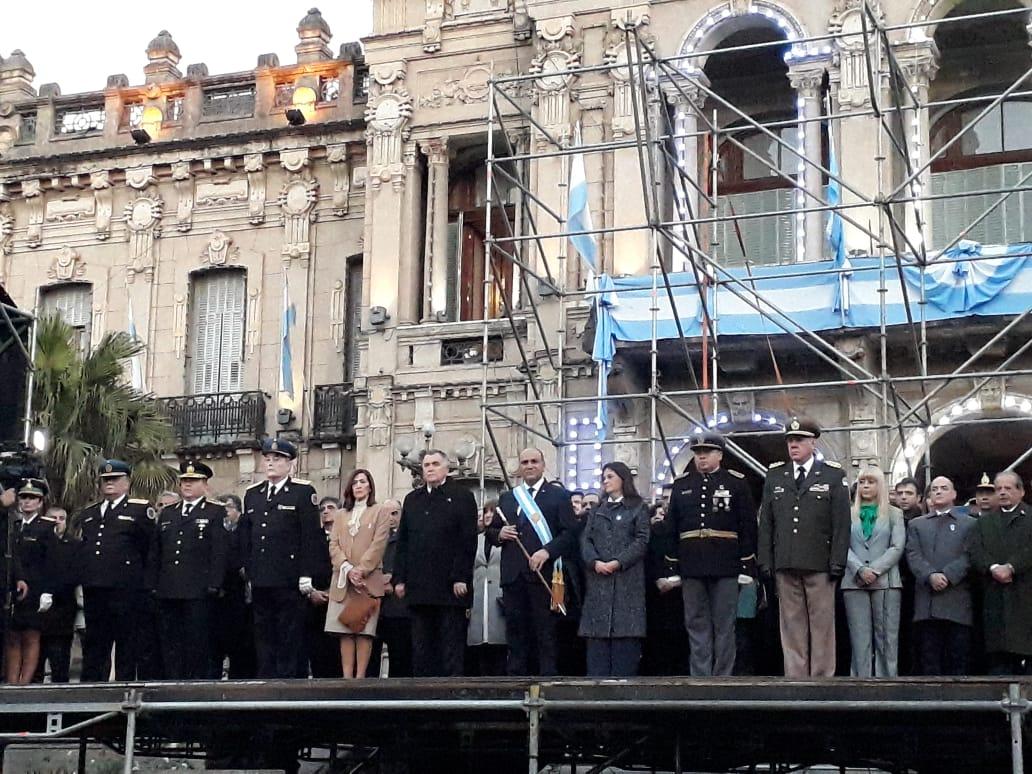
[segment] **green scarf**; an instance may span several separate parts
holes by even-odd
[[[860,507],[859,516],[863,534],[865,539],[869,539],[872,535],[874,526],[878,515],[878,505],[874,503],[872,504],[862,504]]]

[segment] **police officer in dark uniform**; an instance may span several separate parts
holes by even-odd
[[[996,490],[993,480],[989,477],[987,473],[983,472],[982,476],[975,489],[974,505],[968,508],[969,515],[976,518],[990,514],[999,506]]]
[[[667,520],[671,529],[676,529],[679,539],[678,554],[686,627],[690,644],[690,671],[693,676],[725,676],[733,674],[736,650],[735,626],[740,578],[751,578],[756,575],[757,515],[749,487],[741,473],[723,468],[721,464],[726,446],[724,438],[717,431],[694,435],[690,443],[695,465],[674,483]]]
[[[250,486],[245,494],[242,526],[248,577],[251,583],[259,678],[285,678],[306,677],[307,656],[304,652],[304,627],[308,596],[314,589],[312,578],[320,571],[320,559],[326,551],[326,543],[317,508],[318,498],[311,482],[289,477],[291,466],[297,455],[297,448],[287,440],[267,439],[261,444],[267,480]]]
[[[86,622],[82,682],[99,682],[108,680],[107,667],[112,645],[115,645],[115,674],[118,681],[136,680],[139,666],[137,637],[139,613],[146,601],[144,574],[156,513],[146,500],[129,498],[131,468],[126,462],[111,459],[103,463],[100,470],[102,500],[83,509],[76,518],[76,527],[82,534],[84,611]]]
[[[157,528],[153,533],[148,560],[148,588],[152,589],[158,601],[159,625],[165,679],[205,679],[208,673],[211,600],[217,596],[225,572],[226,554],[225,532],[222,526],[225,513],[224,505],[207,499],[207,482],[213,475],[211,468],[200,461],[183,461],[179,467],[179,483],[182,500],[177,506],[164,508],[157,520]]]

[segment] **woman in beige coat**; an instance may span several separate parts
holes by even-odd
[[[384,593],[382,562],[389,532],[388,509],[375,504],[375,488],[372,476],[367,470],[358,469],[353,472],[346,485],[343,498],[343,508],[337,515],[330,536],[329,546],[333,569],[325,630],[339,635],[343,678],[364,678],[370,658],[379,612],[379,599]],[[354,631],[341,623],[338,618],[347,605],[363,601],[371,596],[377,601],[363,627]]]

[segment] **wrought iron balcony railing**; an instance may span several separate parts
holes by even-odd
[[[357,421],[357,410],[352,383],[324,385],[315,387],[315,396],[312,437],[319,440],[346,441],[354,440]]]
[[[179,448],[243,448],[256,445],[265,432],[266,395],[259,391],[206,394],[162,398],[158,400],[173,426]]]

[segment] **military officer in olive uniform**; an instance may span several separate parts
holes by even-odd
[[[780,628],[786,677],[802,678],[834,675],[836,658],[835,631],[835,587],[845,570],[849,546],[851,523],[848,481],[839,463],[818,460],[815,455],[820,427],[810,419],[792,418],[785,433],[791,463],[777,462],[770,466],[765,483],[760,510],[758,561],[761,571],[774,574],[780,605]]]
[[[312,579],[321,569],[321,560],[325,556],[326,542],[317,507],[318,498],[310,482],[288,476],[298,451],[292,443],[278,439],[267,439],[261,444],[267,480],[253,485],[246,491],[241,525],[247,574],[251,584],[259,678],[285,678],[306,677],[307,654],[303,652],[305,616],[308,596],[314,589]]]
[[[180,503],[162,510],[153,535],[148,560],[148,588],[152,589],[157,599],[164,675],[166,679],[205,679],[208,675],[210,616],[211,602],[217,595],[224,576],[226,559],[226,533],[222,526],[225,513],[224,505],[207,499],[207,482],[214,475],[210,467],[198,461],[184,461],[179,468]]]
[[[757,536],[757,516],[751,493],[742,473],[721,467],[726,440],[717,432],[708,432],[694,436],[690,444],[694,457],[694,468],[674,482],[667,519],[671,529],[676,529],[679,540],[678,552],[685,620],[690,646],[690,669],[692,676],[724,676],[733,674],[736,650],[735,626],[740,576],[754,577]]]
[[[106,460],[99,471],[102,501],[89,505],[79,513],[75,523],[82,536],[83,566],[83,597],[86,626],[83,660],[82,682],[107,681],[111,647],[115,646],[115,674],[118,681],[136,680],[139,663],[138,635],[140,612],[146,602],[144,574],[156,513],[147,500],[129,498],[131,467],[121,460]]]

